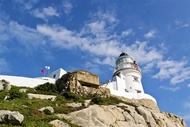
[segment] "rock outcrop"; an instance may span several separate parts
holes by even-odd
[[[24,119],[24,116],[17,111],[2,110],[0,110],[0,123],[3,124],[7,124],[20,125]]]
[[[158,108],[153,108],[142,105],[139,103],[145,103],[146,101],[150,104],[149,100],[142,100],[135,103],[131,103],[127,102],[125,103],[120,103],[116,105],[91,105],[87,108],[67,114],[59,114],[57,115],[58,117],[67,119],[74,123],[83,127],[186,127],[185,122],[180,118],[175,115],[174,114],[161,112]]]
[[[54,125],[52,126],[55,127],[71,127],[66,123],[65,123],[62,121],[56,119],[56,120],[51,121],[50,124]]]
[[[5,80],[0,80],[0,90],[10,90],[11,88],[11,86],[9,82]]]
[[[39,110],[39,111],[44,112],[44,110],[49,110],[50,113],[54,113],[54,109],[50,106],[46,106],[48,107],[44,107],[40,109]]]
[[[48,100],[55,101],[56,97],[57,96],[51,95],[38,94],[28,93],[27,95],[29,99],[37,98],[40,99],[44,99]]]

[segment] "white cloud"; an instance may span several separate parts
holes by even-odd
[[[190,87],[190,84],[186,85],[189,87]]]
[[[154,30],[149,31],[148,33],[144,34],[144,37],[147,38],[151,38],[155,37],[156,31]]]
[[[166,86],[161,86],[158,88],[162,89],[174,92],[180,89],[180,87],[168,86],[170,87]]]
[[[127,29],[129,30],[126,30],[122,32],[122,36],[126,36],[130,35],[133,31],[132,29]]]
[[[15,0],[13,1],[21,5],[21,10],[31,10],[35,4],[39,2],[39,0],[28,0],[30,1],[22,0]]]
[[[102,20],[106,21],[111,24],[111,23],[115,23],[118,22],[118,19],[116,19],[116,14],[115,16],[114,11],[110,11],[110,10],[106,12],[100,11],[99,11],[96,13],[94,15],[95,20]]]
[[[107,57],[102,59],[100,58],[95,58],[94,61],[95,63],[107,65],[114,66],[115,62],[115,58],[113,57]]]
[[[64,12],[67,14],[69,14],[71,11],[73,7],[74,6],[70,3],[72,2],[67,1],[63,1]]]
[[[51,6],[48,6],[48,7],[41,9],[36,9],[33,11],[32,12],[32,13],[35,17],[44,19],[44,20],[48,18],[49,17],[50,17],[54,16],[59,17],[59,14],[56,9]]]
[[[184,66],[188,63],[184,60],[182,61],[167,60],[163,61],[159,61],[157,64],[157,68],[159,68],[160,69],[158,73],[152,77],[159,79],[172,79],[170,80],[171,84],[176,84],[184,81],[188,79],[190,79],[189,74],[190,76],[190,67],[186,67]]]
[[[7,28],[10,30],[8,31],[11,36],[8,37],[13,38],[17,40],[21,43],[25,45],[23,46],[29,47],[29,49],[33,47],[34,48],[40,45],[44,45],[46,43],[45,40],[44,41],[42,37],[44,37],[38,33],[39,32],[34,29],[23,25],[18,24],[17,22],[11,21],[8,25],[7,23]]]
[[[86,68],[87,70],[96,74],[102,74],[103,71],[100,69],[99,65],[89,62],[86,62],[84,66],[85,66],[85,70]]]
[[[98,11],[98,13],[94,14],[92,20],[85,22],[85,24],[79,31],[70,30],[62,26],[58,25],[53,25],[41,24],[37,25],[36,29],[25,26],[13,21],[0,23],[0,27],[4,24],[6,29],[4,29],[2,33],[9,36],[9,39],[15,39],[21,44],[31,50],[46,47],[46,45],[54,47],[59,48],[75,49],[84,51],[89,53],[88,57],[92,57],[93,62],[96,64],[104,64],[108,65],[113,66],[115,60],[121,52],[121,51],[125,51],[135,59],[142,69],[142,70],[147,72],[155,68],[159,71],[155,74],[154,78],[162,80],[170,80],[171,84],[176,84],[185,81],[189,79],[190,72],[190,68],[186,67],[187,61],[185,60],[177,61],[179,60],[164,60],[167,59],[164,55],[162,47],[158,48],[150,45],[147,41],[135,41],[135,43],[128,45],[122,40],[121,35],[118,35],[116,31],[115,33],[113,28],[117,25],[118,21],[114,15],[114,13],[109,14]],[[56,11],[52,11],[52,9],[43,9],[44,15],[55,15]],[[155,33],[153,32],[148,32],[154,34],[147,34],[147,37],[153,37]],[[130,34],[130,28],[128,32],[126,31],[122,34]],[[47,50],[44,50],[44,54],[48,54]],[[53,56],[49,58],[49,59],[53,59]],[[165,90],[167,88],[161,87]]]

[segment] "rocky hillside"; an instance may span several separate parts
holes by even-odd
[[[1,85],[0,98],[0,126],[5,127],[57,127],[186,127],[184,120],[173,114],[160,111],[157,105],[154,101],[149,100],[141,99],[143,100],[128,99],[114,96],[104,97],[99,96],[94,93],[94,95],[86,96],[88,95],[82,96],[78,95],[71,92],[65,92],[61,94],[56,94],[56,89],[54,84],[50,84],[48,83],[35,88],[36,89],[28,88],[24,88],[12,86],[13,87],[6,87],[7,82],[3,81],[0,85]]]
[[[186,127],[184,120],[173,114],[160,111],[154,102],[150,100],[131,100],[125,99],[127,100],[122,103],[121,103],[114,105],[91,105],[88,107],[84,109],[67,114],[57,114],[60,118],[64,118],[67,119],[76,124],[85,127]]]

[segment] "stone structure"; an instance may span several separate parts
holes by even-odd
[[[150,105],[149,107],[141,105],[140,104],[141,102],[137,103],[134,99],[133,102],[121,103],[120,103],[116,105],[107,105],[109,106],[103,105],[91,105],[87,108],[67,114],[57,114],[58,117],[67,119],[76,124],[83,127],[186,127],[184,120],[180,118],[175,115],[174,114],[161,112],[158,108],[158,107],[154,109]],[[146,101],[148,101],[149,104],[150,103],[149,101],[152,101],[152,104],[155,104],[152,100],[146,100],[142,100],[145,105]]]
[[[99,76],[91,73],[87,71],[83,70],[78,70],[73,72],[73,76],[75,77],[76,83],[78,80],[82,86],[86,86],[96,88],[100,87],[99,86]]]
[[[56,81],[56,85],[58,89],[59,92],[62,92],[67,91],[72,92],[79,95],[84,95],[95,94],[99,95],[103,97],[107,97],[110,96],[110,92],[108,88],[105,88],[99,87],[99,78],[98,76],[86,71],[82,70],[77,70],[79,71],[69,72],[67,73],[61,77],[61,78]]]

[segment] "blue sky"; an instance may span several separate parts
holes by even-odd
[[[190,0],[97,0],[9,0],[0,0],[0,74],[25,76],[30,77],[36,77],[43,76],[40,71],[47,65],[51,66],[51,72],[61,67],[67,71],[71,71],[79,69],[84,69],[99,75],[101,82],[106,81],[111,78],[116,59],[122,51],[126,52],[136,60],[142,71],[143,75],[142,81],[145,92],[155,97],[161,110],[173,113],[184,118],[187,124],[190,126],[190,52]]]

